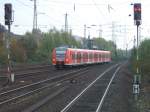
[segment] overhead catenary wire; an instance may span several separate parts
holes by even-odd
[[[44,13],[43,16],[45,16],[45,17],[50,19],[46,19],[50,22],[48,24],[50,25],[47,25],[47,26],[51,25],[49,26],[55,26],[54,22],[51,21],[55,21],[56,23],[60,22],[58,23],[62,22],[61,23],[63,22],[61,20],[57,20],[57,19],[51,16],[46,14],[47,13],[37,11],[37,15],[39,13]],[[16,2],[17,2],[23,6],[24,6],[33,10],[35,8],[33,6],[25,4],[25,3],[19,0],[16,0]],[[31,25],[18,25],[20,26],[31,27]],[[57,26],[58,26],[58,25],[57,24]],[[61,26],[62,26],[62,25],[61,24]]]
[[[33,6],[25,4],[25,3],[19,0],[15,0],[22,5],[27,7],[31,9],[33,9]]]

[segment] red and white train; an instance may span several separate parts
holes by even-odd
[[[56,66],[56,68],[62,67],[65,66],[72,66],[83,65],[90,64],[101,63],[110,62],[111,60],[111,53],[110,51],[96,50],[80,49],[71,48],[61,47],[56,47],[58,48],[54,48],[52,54],[52,64]]]

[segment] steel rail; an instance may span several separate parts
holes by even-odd
[[[47,64],[45,65],[32,65],[34,66],[30,65],[28,66],[30,67],[17,67],[13,69],[16,71],[21,71],[23,69],[31,69],[42,68],[52,66],[52,65]],[[2,72],[6,71],[6,68],[2,68],[4,69],[0,69],[0,72]]]
[[[115,72],[110,80],[110,81],[102,97],[98,106],[96,110],[96,112],[100,112],[101,109],[105,98],[107,94],[113,80],[117,73],[120,69],[122,67],[119,66]]]
[[[50,100],[52,99],[64,91],[67,90],[68,87],[62,87],[62,88],[58,90],[54,93],[50,95],[49,95],[43,99],[39,102],[38,102],[35,104],[34,104],[30,107],[22,111],[23,112],[32,112],[36,110],[46,103]]]
[[[57,81],[53,83],[50,84],[52,84],[61,83],[59,82],[65,81],[72,78],[79,76],[79,74],[83,73],[79,71],[84,70],[88,68],[85,68],[83,69],[71,72],[68,73],[63,75],[64,76],[59,76],[45,80],[35,83],[28,85],[18,88],[11,90],[1,93],[0,92],[0,96],[4,95],[8,95],[6,94],[17,91],[25,88],[34,86],[38,84],[44,83],[48,81],[54,80],[55,79],[59,79],[60,77],[60,80]],[[40,88],[30,91],[26,93],[13,98],[0,102],[0,105],[7,103],[14,100],[22,97],[28,95],[32,93],[40,90],[46,87],[52,86],[50,85],[48,86],[44,86]],[[80,72],[74,76],[66,77],[67,76],[70,74],[75,73],[78,72]],[[88,71],[84,71],[82,72],[86,72]],[[62,78],[66,78],[65,79],[61,79]]]
[[[83,90],[82,89],[81,93],[78,94],[70,103],[66,105],[67,106],[60,111],[61,112],[67,112],[67,110],[69,110],[72,105],[83,95],[86,91],[94,85],[97,81],[98,80],[108,72],[112,69],[116,67],[117,66],[119,65],[117,64],[115,65],[114,65],[105,70],[103,73],[98,76],[100,77],[98,77],[91,83]]]
[[[52,80],[59,78],[61,78],[70,74],[81,71],[81,70],[88,69],[86,68],[79,70],[67,73],[60,76],[57,76],[44,80],[34,83],[24,86],[14,89],[1,93],[0,92],[0,96],[14,91],[26,88],[27,87],[33,86],[38,84],[46,82]]]
[[[40,66],[36,67],[31,67],[37,71],[30,71],[30,69],[32,68],[26,68],[25,67],[26,71],[28,71],[30,72],[21,73],[17,73],[18,71],[22,72],[25,71],[25,70],[22,70],[14,71],[15,73],[15,77],[22,77],[20,76],[24,77],[22,76],[29,74],[34,75],[32,74],[40,73],[44,71],[44,72],[51,71],[49,70],[44,70],[45,68],[46,67],[50,65],[44,65],[46,66],[42,66],[38,67]],[[6,77],[7,79],[6,75],[5,77],[4,74],[1,76],[0,77],[1,78],[5,78]],[[42,71],[37,69],[40,69],[38,68],[44,69]],[[6,72],[2,72],[4,73],[5,73]]]

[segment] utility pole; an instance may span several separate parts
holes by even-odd
[[[83,44],[83,48],[87,48],[87,44],[86,37],[86,23],[84,26],[84,33]]]
[[[99,38],[102,38],[102,25],[99,25]]]
[[[115,25],[113,21],[112,23],[112,40],[116,45],[115,34]]]
[[[65,17],[65,32],[68,32],[68,14],[66,12]]]
[[[86,23],[84,26],[84,37],[86,40]]]
[[[128,56],[128,44],[126,42],[126,59]]]
[[[34,10],[33,23],[33,30],[37,30],[37,0],[34,0]]]
[[[123,31],[124,39],[124,46],[126,49],[126,53],[125,57],[127,58],[128,57],[127,53],[128,55],[128,45],[127,40],[128,42],[127,35],[127,30],[126,25],[123,25],[124,33]]]
[[[117,51],[116,48],[117,50],[116,46],[117,48],[116,43],[115,30],[115,24],[116,23],[112,22],[112,41],[114,42],[115,46],[115,57],[117,57]]]

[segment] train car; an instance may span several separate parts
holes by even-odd
[[[52,54],[52,64],[56,66],[56,68],[58,68],[66,66],[74,66],[83,65],[90,64],[101,63],[110,62],[111,60],[111,53],[110,51],[96,50],[80,49],[71,48],[63,47],[56,47],[58,48],[54,48]]]

